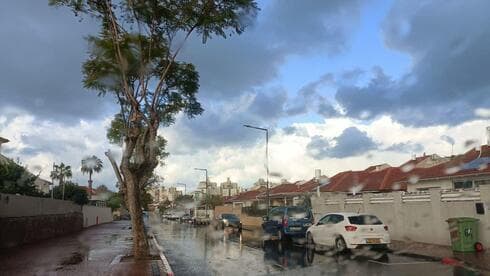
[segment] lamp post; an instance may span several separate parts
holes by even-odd
[[[268,139],[269,141],[268,129],[249,125],[242,125],[245,127],[254,129],[262,131],[264,131],[266,135],[266,146],[265,150],[266,160],[266,192],[267,210],[267,215],[269,212],[270,206],[269,187],[269,177],[268,150]]]
[[[208,204],[207,200],[208,192],[208,170],[204,168],[194,168],[195,170],[204,171],[205,173],[205,178],[206,176],[205,183],[205,209],[206,219],[208,216]]]
[[[177,185],[185,186],[184,187],[184,195],[186,195],[186,184],[184,183],[177,183]]]

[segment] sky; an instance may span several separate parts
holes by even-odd
[[[357,1],[353,0],[311,1],[276,0],[259,2],[260,11],[242,35],[208,40],[205,45],[198,36],[192,36],[177,59],[195,64],[200,76],[199,100],[206,112],[191,120],[179,113],[174,125],[159,130],[167,140],[169,156],[156,172],[163,177],[165,187],[185,182],[189,192],[205,177],[195,167],[208,168],[211,181],[223,182],[229,177],[243,187],[249,187],[259,178],[265,178],[265,134],[245,127],[243,123],[270,129],[269,166],[276,182],[282,179],[293,181],[313,178],[316,168],[329,177],[346,170],[361,170],[372,165],[386,163],[396,167],[416,155],[437,153],[442,156],[463,152],[486,141],[485,127],[490,126],[490,34],[489,2],[482,0],[469,1]],[[84,186],[88,177],[80,172],[81,159],[88,155],[97,155],[104,161],[105,169],[94,177],[94,187],[103,184],[115,190],[116,179],[104,154],[108,149],[118,155],[120,148],[107,142],[106,130],[118,108],[114,98],[102,97],[82,87],[81,63],[87,58],[88,46],[85,37],[98,31],[98,22],[87,17],[81,20],[65,9],[49,7],[46,1],[21,0],[7,2],[0,11],[0,65],[0,136],[11,140],[2,147],[2,154],[19,161],[32,171],[47,179],[53,162],[69,164],[73,169],[73,180]]]

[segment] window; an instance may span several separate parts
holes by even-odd
[[[332,216],[329,222],[335,224],[336,224],[344,220],[344,217],[341,215],[332,215]]]
[[[320,225],[325,224],[327,224],[329,221],[332,215],[327,215],[325,216],[319,220],[318,224]]]
[[[269,218],[270,220],[281,221],[282,221],[284,213],[284,209],[280,207],[279,208],[275,208],[270,211]]]
[[[461,181],[455,181],[454,184],[454,189],[468,189],[473,188],[473,181],[471,180],[465,180]]]
[[[352,216],[348,217],[350,224],[361,225],[379,225],[383,223],[375,216],[373,215],[359,215],[357,216]]]
[[[474,183],[475,187],[478,187],[482,185],[489,185],[490,183],[490,179],[484,179],[482,180],[475,180]]]
[[[310,212],[304,208],[300,207],[291,207],[287,209],[287,213],[288,217],[290,217],[296,219],[306,218],[310,217]]]

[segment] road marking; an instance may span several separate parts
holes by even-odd
[[[381,262],[374,260],[368,260],[368,262],[376,263],[378,264],[390,266],[399,265],[407,265],[424,264],[433,264],[438,262],[413,262],[395,263],[389,263]]]

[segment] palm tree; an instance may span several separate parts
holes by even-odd
[[[88,173],[89,175],[88,185],[89,187],[89,199],[92,192],[92,176],[93,172],[98,173],[102,170],[103,166],[103,161],[96,156],[94,155],[92,156],[88,156],[81,160],[82,165],[81,170],[83,174]]]
[[[53,170],[51,173],[51,178],[59,180],[59,184],[62,185],[62,200],[64,200],[65,189],[65,185],[64,180],[69,179],[73,176],[72,175],[71,166],[68,165],[68,166],[63,163],[59,164],[61,165],[54,165]]]

